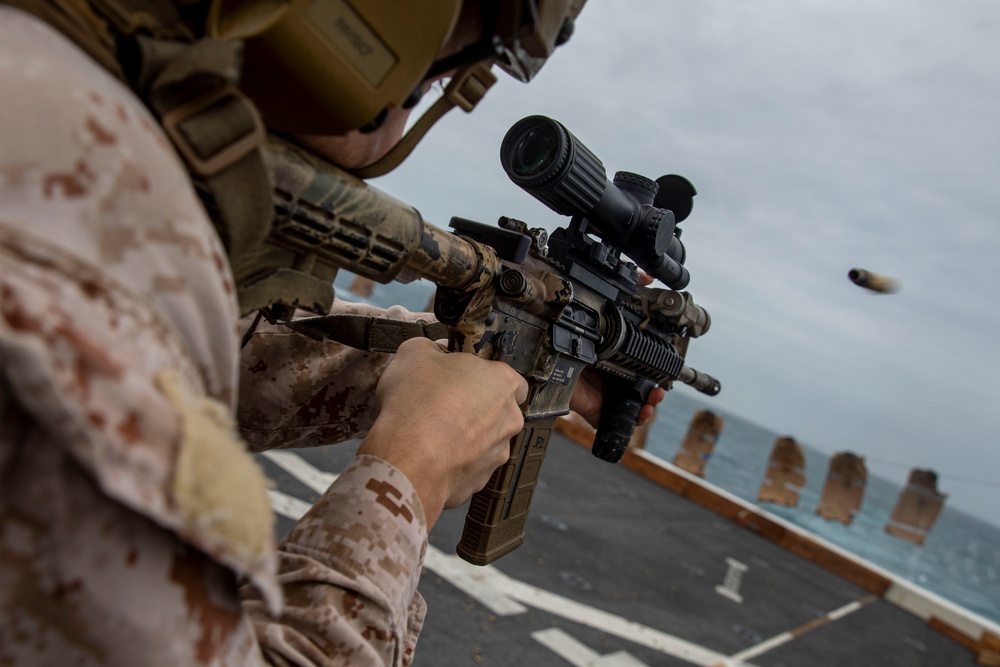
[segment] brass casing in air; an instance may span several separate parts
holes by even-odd
[[[868,290],[879,293],[894,293],[898,291],[900,287],[899,282],[891,278],[862,269],[854,268],[849,271],[848,276],[853,283]]]

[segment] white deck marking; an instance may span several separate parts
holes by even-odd
[[[875,596],[869,596],[860,600],[856,600],[830,612],[794,630],[781,633],[773,637],[763,641],[754,646],[732,655],[730,659],[739,661],[752,659],[807,633],[830,622],[838,620],[860,609],[875,600]]]
[[[481,567],[470,564],[455,555],[448,555],[435,547],[429,546],[424,562],[425,566],[499,616],[515,615],[528,612],[528,608],[511,597],[505,589],[508,577],[492,566]]]
[[[447,555],[432,545],[428,545],[425,566],[499,615],[513,615],[528,612],[527,605],[686,661],[701,667],[754,667],[749,664],[734,660],[722,654],[672,635],[524,583],[510,577],[493,566],[474,566],[455,556]],[[269,452],[267,457],[311,488],[320,492],[326,491],[331,474],[320,471],[296,455],[288,452]],[[277,491],[269,491],[274,511],[296,521],[310,508],[309,504]],[[618,667],[618,663],[608,663],[608,667]],[[620,667],[633,667],[622,662]],[[291,457],[300,458],[294,462]]]
[[[647,667],[646,663],[641,662],[624,650],[602,656],[557,627],[531,633],[534,639],[545,646],[576,667]]]
[[[739,592],[743,574],[747,572],[749,567],[745,564],[732,558],[726,558],[726,561],[729,566],[722,585],[716,585],[715,592],[737,603],[741,604],[743,599]]]
[[[271,505],[273,510],[277,513],[296,521],[300,519],[311,507],[310,504],[276,490],[268,490]]]
[[[726,656],[681,638],[584,604],[521,582],[509,577],[504,589],[511,597],[533,607],[619,637],[703,667],[711,667],[722,664],[729,664]]]
[[[313,490],[319,493],[324,493],[327,489],[339,475],[317,469],[298,455],[288,451],[269,451],[263,453],[263,456],[270,460]]]
[[[737,660],[745,660],[754,658],[792,640],[795,636],[790,632],[783,632],[769,639],[763,641],[743,651],[733,654],[732,659]]]
[[[828,618],[831,620],[837,620],[861,608],[865,604],[865,600],[857,600],[827,614]]]

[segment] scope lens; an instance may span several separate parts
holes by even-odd
[[[560,156],[560,135],[553,126],[546,124],[533,126],[522,134],[515,143],[510,154],[510,171],[517,176],[527,178],[535,176],[546,170]]]

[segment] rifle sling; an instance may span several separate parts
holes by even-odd
[[[261,150],[265,137],[264,125],[253,103],[237,88],[242,54],[241,43],[204,39],[188,43],[139,35],[135,40],[140,67],[135,82],[136,88],[160,120],[167,135],[186,163],[199,194],[214,223],[234,269],[241,257],[261,244],[268,234],[272,217],[272,192]]]
[[[286,327],[317,340],[329,340],[366,351],[395,353],[400,345],[408,339],[420,337],[435,340],[447,339],[449,335],[447,326],[438,322],[405,321],[359,315],[338,314],[300,319],[281,323]]]

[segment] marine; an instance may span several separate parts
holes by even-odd
[[[269,255],[259,187],[257,103],[236,92],[242,41],[203,35],[203,17],[240,3],[135,3],[111,0],[16,1],[0,5],[0,231],[0,665],[105,665],[410,664],[426,610],[417,588],[429,528],[443,510],[461,504],[506,458],[509,438],[520,430],[527,384],[506,365],[448,352],[426,338],[407,341],[395,355],[359,351],[295,334],[256,315],[316,304],[265,290],[265,303],[241,303],[247,275],[259,280],[302,267],[276,266],[252,275],[242,269]],[[280,447],[329,444],[362,437],[357,457],[281,544],[275,544],[265,478],[248,452]],[[297,142],[344,168],[366,168],[394,150],[408,112],[396,92],[372,101],[344,94],[343,107],[365,107],[366,130],[326,109],[340,126],[315,127],[305,118]],[[498,16],[486,21],[477,2],[456,10],[415,80],[421,89],[442,55],[447,69],[477,61],[500,62],[526,80],[545,58],[516,30],[497,41]],[[583,3],[522,3],[520,20],[552,23],[547,47]],[[595,419],[602,399],[598,386],[581,384],[573,407]],[[184,122],[230,105],[235,110],[201,129]],[[359,312],[362,307],[335,300],[321,306],[328,312]],[[428,318],[395,307],[378,315],[413,320]],[[223,140],[234,119],[247,121],[248,131]]]

